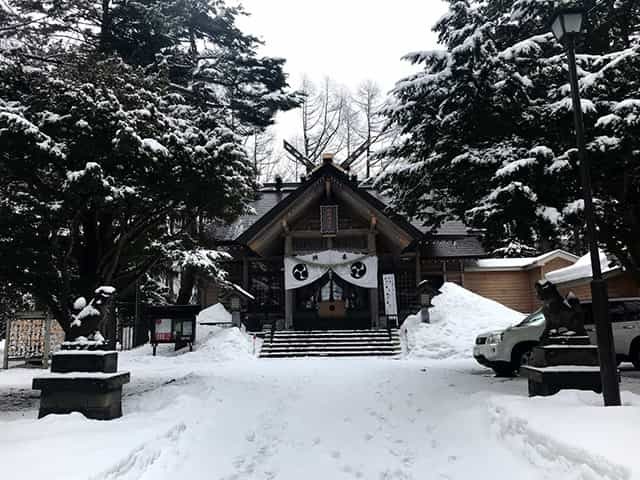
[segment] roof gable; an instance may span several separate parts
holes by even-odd
[[[387,205],[373,195],[350,180],[347,174],[333,164],[325,164],[314,171],[310,177],[296,189],[289,193],[282,192],[280,200],[258,218],[235,239],[241,243],[247,243],[263,229],[275,221],[299,199],[310,194],[323,178],[329,177],[340,184],[341,188],[366,203],[379,214],[387,218],[412,238],[416,240],[420,239],[423,233],[404,218],[391,212]],[[268,200],[262,204],[269,204]]]
[[[251,205],[253,212],[240,217],[230,224],[215,224],[208,227],[209,236],[217,242],[246,245],[250,247],[254,239],[263,237],[266,232],[272,236],[264,241],[275,240],[276,235],[282,235],[282,220],[291,217],[291,212],[300,209],[301,203],[308,207],[313,197],[318,196],[322,189],[320,185],[328,178],[332,181],[336,191],[344,202],[359,207],[360,214],[368,219],[371,213],[375,215],[380,227],[399,239],[398,244],[405,248],[412,243],[425,241],[430,256],[439,257],[476,257],[486,255],[478,238],[472,234],[462,221],[447,221],[435,230],[422,222],[399,215],[389,207],[389,199],[368,185],[361,184],[351,179],[346,172],[333,164],[327,163],[314,170],[307,180],[301,183],[269,184],[262,188],[256,199]]]

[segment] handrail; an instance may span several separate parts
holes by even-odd
[[[273,342],[273,340],[276,328],[276,323],[277,322],[273,321],[271,327],[270,337],[270,341]]]

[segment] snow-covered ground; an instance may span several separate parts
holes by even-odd
[[[632,449],[640,414],[640,398],[625,390],[640,393],[640,373],[630,372],[623,377],[623,409],[603,409],[598,395],[582,392],[564,392],[552,398],[528,398],[525,379],[500,379],[468,358],[434,358],[300,359],[256,359],[253,339],[236,329],[207,328],[198,332],[200,340],[195,352],[175,352],[167,345],[153,358],[149,346],[120,354],[120,368],[131,371],[132,381],[125,389],[123,418],[108,422],[88,420],[78,414],[37,419],[37,397],[30,389],[31,378],[42,371],[26,369],[0,370],[0,465],[6,478],[39,479],[44,472],[51,479],[168,479],[175,478],[225,480],[258,479],[362,479],[385,480],[433,479],[501,479],[626,480],[640,477],[640,462]],[[462,334],[450,324],[450,335]],[[470,299],[463,291],[451,295]],[[479,305],[466,305],[480,313]]]

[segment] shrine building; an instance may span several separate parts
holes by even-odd
[[[261,330],[268,324],[280,329],[310,330],[315,329],[374,329],[395,326],[420,308],[417,286],[424,279],[438,287],[446,280],[464,285],[465,263],[486,256],[478,237],[461,222],[447,222],[437,229],[432,229],[418,221],[395,214],[388,205],[388,201],[371,187],[363,184],[334,162],[332,156],[326,155],[323,162],[298,183],[278,182],[264,185],[252,205],[253,212],[228,225],[209,225],[208,232],[215,247],[231,254],[232,260],[225,263],[229,281],[256,298],[242,301],[242,319],[249,329]],[[203,284],[199,293],[202,306],[230,302],[226,290],[215,284]]]

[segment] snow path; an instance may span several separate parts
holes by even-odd
[[[490,401],[496,393],[526,397],[525,381],[498,379],[469,360],[438,361],[377,359],[325,359],[247,360],[210,364],[195,354],[175,358],[122,355],[123,367],[132,370],[132,384],[125,387],[124,418],[110,422],[89,421],[80,415],[50,416],[37,422],[32,405],[21,420],[0,415],[0,463],[6,471],[20,473],[21,479],[41,478],[43,464],[33,461],[35,452],[42,454],[49,478],[111,480],[155,479],[268,480],[362,479],[385,480],[437,479],[531,479],[562,478],[552,463],[542,470],[526,454],[510,446],[507,438],[496,434]],[[19,372],[14,370],[11,383],[15,389]]]

